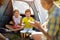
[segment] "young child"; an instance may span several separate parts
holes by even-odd
[[[14,10],[12,19],[14,20],[12,21],[10,21],[10,25],[6,25],[7,28],[11,31],[17,31],[23,28],[22,24],[21,26],[22,21],[22,17],[20,15],[18,10]]]
[[[25,12],[25,16],[27,16],[23,18],[23,20],[22,21],[24,25],[25,23],[24,30],[20,31],[22,33],[26,33],[26,32],[30,33],[34,31],[32,30],[33,28],[30,24],[30,22],[33,22],[34,20],[31,16],[31,12],[28,8]]]

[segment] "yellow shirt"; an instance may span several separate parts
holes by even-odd
[[[31,16],[30,19],[27,19],[27,17],[24,17],[22,21],[25,25],[24,28],[34,28],[30,25],[28,24],[30,24],[29,21],[34,21],[34,20]]]

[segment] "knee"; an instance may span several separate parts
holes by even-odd
[[[5,27],[9,27],[9,25],[5,25]]]
[[[33,34],[35,35],[32,35],[32,38],[35,40],[42,40],[42,35],[37,34]]]

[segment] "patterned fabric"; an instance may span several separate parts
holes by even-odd
[[[48,12],[50,13],[48,26],[48,33],[49,35],[55,37],[52,39],[56,40],[60,40],[60,9],[54,5],[52,9],[51,7],[51,10]]]

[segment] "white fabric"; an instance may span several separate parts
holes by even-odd
[[[20,24],[21,16],[17,16],[19,17],[17,18],[14,16],[13,15],[13,19],[16,25],[19,24]]]
[[[25,29],[19,32],[23,33],[27,33],[25,32],[31,33],[36,32],[31,28],[23,28]]]
[[[41,2],[41,0],[37,0],[39,1],[35,0],[34,2],[38,12],[39,20],[40,18],[40,23],[43,24],[45,23],[47,18],[48,18],[48,11],[42,7]]]
[[[32,35],[37,34],[44,34],[41,32],[33,32]]]

